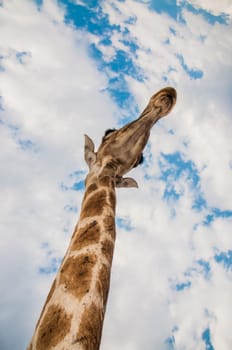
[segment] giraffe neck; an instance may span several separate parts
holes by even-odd
[[[105,310],[109,288],[111,267],[115,240],[115,193],[114,184],[110,177],[106,176],[89,181],[88,179],[81,210],[79,221],[74,231],[69,247],[49,293],[39,320],[36,326],[35,333],[27,350],[48,350],[52,349],[61,350],[70,350],[74,349],[83,350],[99,350]]]

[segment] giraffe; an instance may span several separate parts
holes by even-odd
[[[90,137],[85,134],[85,147],[84,156],[89,168],[89,171],[85,180],[85,192],[81,207],[79,220],[76,226],[68,248],[46,300],[31,341],[26,350],[99,350],[102,330],[110,282],[110,276],[115,240],[115,208],[116,204],[115,187],[139,187],[135,179],[123,176],[140,163],[143,150],[148,140],[152,126],[161,118],[168,114],[176,103],[176,90],[170,87],[166,87],[152,96],[147,106],[139,118],[117,130],[111,129],[106,132],[97,151],[94,150],[94,143]]]

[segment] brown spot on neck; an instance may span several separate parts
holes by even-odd
[[[114,212],[115,210],[115,195],[112,191],[108,191],[104,189],[99,189],[98,191],[89,197],[85,198],[82,205],[82,209],[80,217],[81,220],[85,218],[96,216],[102,215],[104,208],[110,207]]]
[[[71,257],[66,260],[60,271],[60,276],[59,283],[64,285],[66,291],[71,293],[72,295],[80,300],[81,298],[89,292],[91,283],[93,269],[97,261],[97,258],[95,254],[90,253],[88,254],[84,254],[77,257]]]
[[[102,310],[97,307],[94,303],[92,303],[89,308],[85,310],[82,316],[82,317],[76,340],[75,342],[79,344],[81,349],[82,348],[88,350],[98,350],[100,346],[101,335],[102,331],[102,321],[103,319]]]
[[[115,239],[115,220],[113,216],[106,216],[103,221],[104,228],[105,232],[106,232],[111,236],[114,241]]]
[[[27,348],[26,350],[33,350],[32,347],[32,343],[30,343]]]
[[[44,305],[38,321],[36,325],[36,329],[38,325],[39,324],[45,310],[46,306],[49,302],[52,296],[56,286],[56,279],[54,280],[48,295]]]
[[[107,266],[106,264],[103,264],[99,272],[97,284],[97,287],[99,295],[103,298],[104,311],[105,313],[106,304],[108,296],[110,284],[110,276],[111,266]]]
[[[101,186],[107,187],[113,189],[114,189],[115,185],[114,187],[114,182],[112,177],[108,176],[100,176],[98,182],[100,187]]]
[[[71,324],[71,320],[72,316],[71,315],[67,315],[65,311],[61,306],[57,305],[51,305],[48,309],[38,331],[38,336],[36,342],[36,350],[47,350],[54,349],[55,346],[59,344],[70,331]]]
[[[92,220],[91,222],[87,223],[85,227],[78,229],[80,230],[76,233],[75,233],[71,249],[71,251],[80,250],[85,247],[95,243],[98,243],[100,239],[100,227],[96,220]]]
[[[110,264],[111,264],[113,256],[114,247],[114,243],[110,240],[109,239],[105,239],[101,244],[101,249],[103,254],[106,258],[109,263]]]
[[[83,201],[85,201],[86,198],[92,193],[98,189],[98,187],[96,183],[93,183],[91,184],[87,187],[85,192]]]

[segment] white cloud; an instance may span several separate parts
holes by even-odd
[[[151,12],[143,4],[133,1],[111,3],[107,1],[103,4],[112,24],[121,24],[121,32],[112,34],[113,48],[100,47],[106,60],[112,59],[118,49],[127,49],[121,41],[123,28],[129,28],[128,38],[133,38],[139,48],[133,59],[147,78],[142,84],[131,77],[124,76],[141,111],[153,93],[167,84],[175,85],[178,95],[178,102],[171,115],[158,123],[152,132],[149,146],[144,153],[150,158],[147,167],[136,168],[131,173],[139,182],[139,190],[118,190],[117,215],[129,218],[133,228],[129,233],[119,228],[113,264],[111,290],[104,327],[102,349],[166,349],[165,340],[174,334],[177,349],[199,349],[203,347],[202,332],[209,326],[215,349],[227,349],[232,343],[229,327],[231,283],[230,272],[214,261],[215,249],[226,251],[230,245],[230,220],[216,217],[210,226],[202,225],[209,208],[198,212],[192,209],[195,192],[185,172],[173,184],[182,197],[177,201],[166,202],[162,199],[166,183],[160,180],[161,171],[158,161],[161,152],[168,154],[182,152],[185,161],[191,160],[196,166],[199,174],[199,185],[209,207],[218,207],[222,210],[231,208],[231,141],[230,109],[231,105],[231,42],[230,27],[218,24],[212,26],[199,15],[183,12],[186,24],[175,22],[167,16]],[[2,173],[1,180],[3,221],[1,227],[4,237],[1,243],[1,266],[8,266],[1,275],[2,327],[1,337],[10,327],[16,329],[15,338],[1,340],[3,349],[24,348],[30,336],[53,277],[38,274],[39,266],[47,267],[51,257],[62,258],[77,217],[63,209],[68,204],[80,207],[81,193],[61,190],[60,183],[71,184],[76,180],[68,175],[77,170],[86,170],[83,160],[83,134],[87,132],[98,143],[104,129],[115,125],[120,113],[104,91],[108,83],[106,73],[113,77],[114,71],[98,72],[95,61],[88,56],[88,42],[99,43],[101,38],[63,24],[64,8],[58,7],[55,1],[46,1],[39,12],[31,1],[9,0],[1,9],[1,50],[2,54],[1,91],[4,110],[1,114],[4,123],[0,124]],[[173,291],[173,285],[186,280],[185,271],[194,268],[200,258],[210,263],[211,279],[206,279],[198,269],[191,277],[191,287],[181,292]],[[188,68],[203,70],[203,79],[191,80],[175,54],[182,55]],[[20,140],[31,140],[36,147],[24,151],[20,146]],[[132,16],[136,21],[124,22]],[[144,175],[149,175],[151,179],[145,180]],[[177,34],[171,33],[170,26]],[[174,325],[179,328],[172,332]],[[175,134],[168,133],[171,128]]]
[[[232,13],[232,8],[231,1],[229,0],[222,0],[219,2],[208,0],[204,0],[203,4],[202,1],[198,0],[188,0],[188,2],[199,9],[203,9],[217,16],[219,16],[223,14],[229,14],[231,17]]]

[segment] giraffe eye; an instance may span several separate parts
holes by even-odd
[[[103,135],[103,140],[107,138],[107,136],[111,134],[112,133],[118,129],[113,128],[115,129],[107,129],[105,132],[104,137]]]
[[[107,129],[105,132],[104,137],[105,137],[111,133],[117,130],[118,129],[113,128],[115,129]]]

